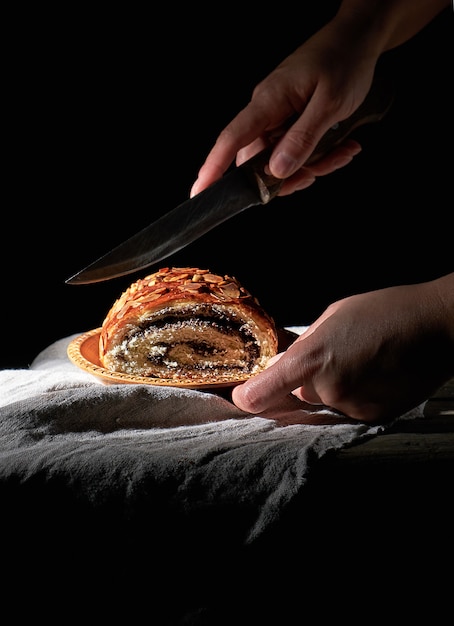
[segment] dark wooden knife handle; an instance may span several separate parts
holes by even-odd
[[[364,101],[351,116],[332,127],[321,139],[305,164],[310,165],[326,155],[350,135],[353,130],[365,124],[380,121],[388,111],[394,99],[394,91],[386,81],[375,79]],[[284,181],[265,172],[274,146],[269,146],[240,166],[251,176],[252,175],[258,187],[263,203],[267,203],[277,195]]]

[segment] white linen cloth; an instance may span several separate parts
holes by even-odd
[[[0,481],[16,481],[22,485],[38,476],[44,483],[59,480],[83,502],[99,507],[114,499],[129,516],[146,504],[148,508],[168,506],[187,515],[214,507],[237,507],[240,534],[245,543],[254,542],[270,524],[276,523],[285,509],[303,488],[312,465],[326,453],[383,431],[385,427],[349,422],[326,408],[301,404],[295,414],[299,421],[313,419],[314,423],[296,423],[282,426],[275,420],[242,413],[224,396],[211,392],[147,385],[107,384],[69,362],[66,351],[74,335],[55,342],[37,356],[28,370],[0,370]],[[422,405],[401,417],[405,419],[422,416]],[[301,333],[304,327],[291,327],[291,331]]]

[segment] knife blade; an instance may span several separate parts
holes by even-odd
[[[266,204],[276,197],[283,182],[265,171],[272,149],[271,145],[241,165],[230,170],[219,180],[192,198],[188,199],[66,280],[66,284],[87,284],[104,281],[139,271],[163,260],[199,238],[212,229],[250,207],[261,204]],[[395,95],[388,85],[376,79],[364,101],[351,116],[332,127],[322,138],[306,163],[313,163],[326,154],[348,137],[354,129],[368,123],[380,121],[390,108]]]

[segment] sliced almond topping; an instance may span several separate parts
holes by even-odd
[[[127,312],[130,309],[132,305],[133,304],[129,303],[125,305],[124,305],[118,313],[117,316],[118,319],[121,319]]]
[[[187,274],[171,275],[164,278],[164,282],[177,282],[182,280],[188,277],[189,275],[186,273]]]
[[[204,289],[205,285],[202,283],[187,283],[178,287],[183,291],[187,291],[198,292]]]
[[[148,296],[143,298],[135,304],[135,306],[139,306],[145,303],[154,301],[161,297],[162,293],[160,293],[154,292]]]
[[[239,298],[240,296],[240,291],[236,284],[232,282],[221,286],[220,289],[223,294],[226,298]]]
[[[224,280],[221,276],[209,273],[207,274],[205,274],[203,278],[205,282],[215,283],[216,284],[220,283]]]

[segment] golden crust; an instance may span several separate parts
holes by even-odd
[[[185,379],[245,378],[263,369],[269,358],[277,353],[278,345],[277,331],[273,320],[254,297],[233,277],[227,275],[221,276],[199,268],[171,268],[165,267],[131,284],[121,295],[108,312],[102,324],[99,345],[100,364],[113,371],[123,371],[133,374],[160,378]]]

